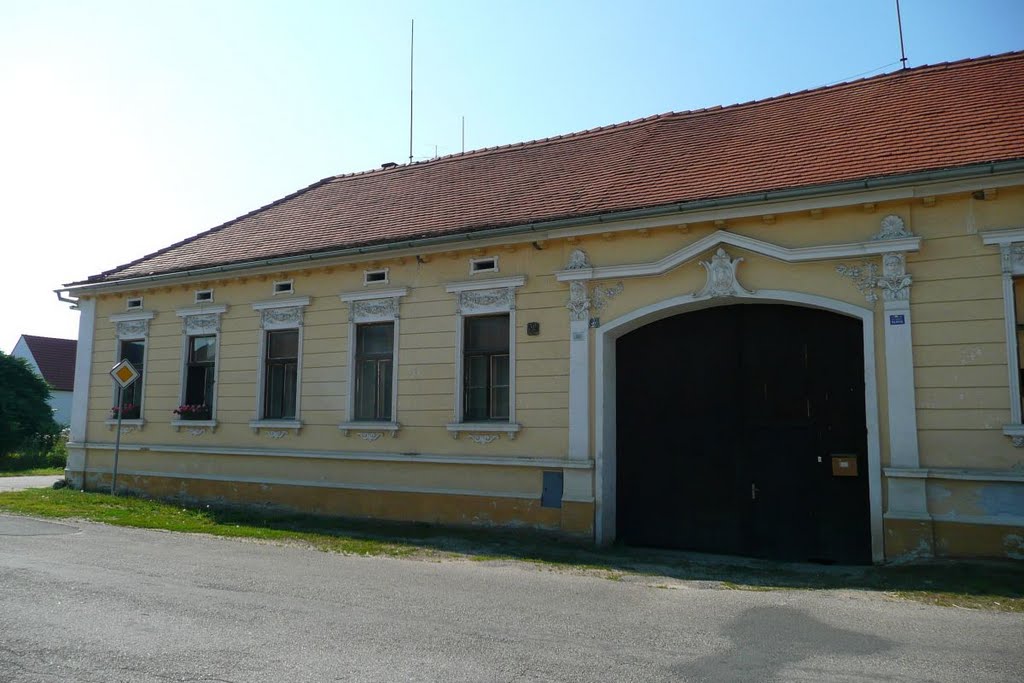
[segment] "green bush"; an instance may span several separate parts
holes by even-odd
[[[43,468],[65,468],[67,459],[67,448],[68,430],[64,430],[56,434],[43,434],[32,439],[20,453],[13,453],[5,455],[0,455],[0,472],[12,472]]]

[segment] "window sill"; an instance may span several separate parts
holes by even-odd
[[[124,433],[135,431],[142,431],[146,421],[140,417],[135,419],[121,419],[121,431]],[[104,422],[110,431],[114,430],[118,424],[118,419],[108,419]]]
[[[507,434],[509,440],[514,440],[518,432],[522,430],[522,425],[518,423],[502,422],[465,422],[461,423],[450,423],[446,427],[453,439],[458,439],[461,433],[485,434],[489,436],[478,439],[471,437],[475,441],[486,443],[497,439],[501,433]]]
[[[359,436],[365,440],[372,441],[387,432],[393,438],[397,437],[397,433],[401,429],[401,425],[396,422],[355,421],[342,423],[337,426],[344,436],[348,437],[350,432],[356,432]],[[377,436],[371,438],[370,434],[376,434]]]
[[[257,435],[262,431],[272,438],[277,439],[283,438],[290,432],[298,433],[302,426],[301,420],[275,419],[263,419],[249,421],[249,426]]]
[[[194,435],[199,435],[208,429],[212,433],[216,431],[217,421],[213,419],[209,420],[183,420],[178,419],[170,421],[170,424],[175,430],[180,432],[183,427]]]
[[[1024,424],[1008,424],[1003,426],[1002,432],[1006,436],[1011,437],[1013,446],[1019,448],[1024,448]]]

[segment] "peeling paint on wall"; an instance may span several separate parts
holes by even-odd
[[[985,514],[996,516],[1005,515],[1024,516],[1024,487],[1012,484],[991,484],[980,488],[975,493],[977,505]]]
[[[952,496],[952,492],[947,487],[939,485],[933,484],[928,487],[927,495],[929,499],[936,502],[943,500]]]
[[[1016,534],[1007,534],[1003,540],[1004,551],[1007,557],[1018,560],[1024,560],[1024,536]]]

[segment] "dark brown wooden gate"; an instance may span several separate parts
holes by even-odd
[[[750,304],[712,308],[663,319],[621,337],[617,343],[617,536],[624,543],[799,561],[866,563],[871,561],[862,332],[860,320],[821,310],[784,305]]]

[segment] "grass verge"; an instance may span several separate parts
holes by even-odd
[[[13,471],[0,471],[0,477],[42,476],[57,475],[64,475],[64,469],[57,467],[42,467],[40,468],[31,468],[23,470]]]
[[[0,494],[0,511],[43,517],[81,519],[115,525],[271,541],[304,543],[324,551],[397,557],[470,559],[482,562],[526,562],[543,569],[583,572],[616,581],[642,581],[656,588],[667,587],[662,579],[709,582],[715,587],[734,590],[827,589],[866,590],[940,606],[1018,612],[1024,612],[1024,563],[948,561],[869,567],[823,567],[689,555],[676,552],[620,547],[602,549],[537,533],[445,528],[430,525],[342,519],[253,509],[193,507],[147,499],[70,490],[34,489]]]

